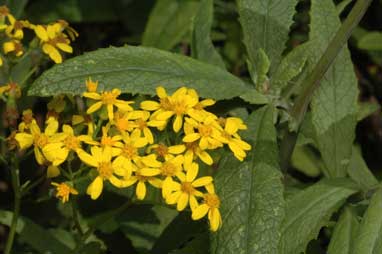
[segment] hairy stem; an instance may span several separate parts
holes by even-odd
[[[297,134],[292,132],[298,132],[315,90],[319,87],[321,80],[347,41],[355,28],[363,17],[372,0],[358,0],[330,43],[312,71],[303,82],[305,86],[302,93],[298,97],[291,111],[291,116],[294,122],[291,126],[293,130],[288,132],[284,137],[281,146],[281,162],[284,172],[287,168],[297,139]]]

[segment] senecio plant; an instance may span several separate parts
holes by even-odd
[[[237,0],[234,7],[217,0],[220,12],[235,12],[243,32],[242,55],[235,68],[213,45],[210,31],[213,26],[214,0],[189,1],[158,0],[151,11],[142,39],[142,46],[108,47],[63,60],[73,52],[72,43],[80,35],[64,19],[44,25],[16,19],[5,5],[0,8],[1,61],[0,88],[2,122],[0,129],[1,152],[0,161],[13,201],[0,211],[0,222],[8,228],[3,253],[48,253],[61,254],[134,253],[295,254],[308,253],[351,254],[382,254],[382,191],[380,182],[367,167],[359,150],[354,143],[356,123],[373,112],[370,105],[362,105],[357,101],[358,87],[346,42],[372,0],[358,0],[346,9],[351,10],[342,21],[340,15],[351,1],[343,1],[337,6],[330,0],[310,0],[308,40],[297,47],[286,47],[299,0]],[[41,216],[31,215],[33,208],[43,212]]]

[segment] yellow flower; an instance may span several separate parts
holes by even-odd
[[[118,111],[114,113],[114,118],[112,122],[112,123],[118,130],[123,136],[124,134],[125,136],[126,132],[130,132],[134,130],[134,128],[138,127],[134,120],[140,117],[141,116],[137,116],[136,111],[124,112]]]
[[[127,170],[128,171],[126,175],[131,175],[131,173],[133,169],[133,162],[136,163],[141,159],[138,149],[144,147],[147,143],[146,139],[140,137],[132,134],[130,136],[127,134],[123,136],[123,146],[120,153],[115,160],[116,165],[124,165],[124,166]]]
[[[244,151],[248,151],[251,150],[251,145],[242,140],[238,134],[238,130],[242,130],[247,128],[246,126],[240,118],[230,117],[226,119],[225,120],[225,121],[220,120],[224,125],[224,131],[222,132],[223,142],[227,144],[234,155],[238,160],[243,161],[246,156],[246,152]]]
[[[20,132],[24,132],[25,130],[29,130],[32,123],[36,124],[36,120],[33,117],[33,113],[31,109],[27,109],[22,112],[22,121],[19,125],[18,128]]]
[[[109,130],[109,125],[102,127],[102,135],[101,139],[100,144],[102,148],[111,148],[112,154],[114,156],[116,156],[121,153],[121,148],[123,147],[123,143],[120,141],[124,138],[120,135],[109,136],[108,134]]]
[[[69,185],[65,183],[58,183],[52,182],[51,184],[56,187],[56,197],[60,199],[62,202],[63,203],[67,202],[69,199],[69,194],[76,195],[79,193],[74,188]]]
[[[182,141],[187,143],[192,142],[199,140],[199,146],[202,150],[209,149],[215,149],[223,146],[221,133],[222,129],[217,122],[213,117],[208,117],[202,122],[198,122],[191,118],[186,118],[186,122],[184,130],[185,132],[185,136]],[[196,128],[197,132],[194,132]]]
[[[149,144],[153,144],[154,142],[154,137],[149,127],[147,126],[150,126],[150,122],[148,122],[149,116],[150,118],[150,113],[146,111],[134,111],[135,113],[135,115],[139,115],[135,121],[136,127],[133,131],[133,133],[136,133],[145,138]]]
[[[93,82],[90,77],[88,78],[90,79],[86,80],[86,87],[88,92],[96,92],[98,87],[98,81]]]
[[[3,50],[5,54],[7,54],[11,52],[14,52],[17,57],[21,56],[24,52],[23,46],[22,44],[19,40],[13,39],[9,41],[3,43]]]
[[[101,195],[103,188],[103,181],[108,181],[115,186],[120,188],[125,184],[124,180],[118,178],[117,176],[124,176],[128,170],[122,166],[124,165],[116,165],[115,160],[112,163],[112,153],[110,148],[101,148],[94,146],[91,149],[91,155],[82,150],[78,151],[78,155],[81,160],[86,164],[96,169],[98,175],[88,187],[87,190],[87,194],[90,195],[93,200],[97,199]]]
[[[219,197],[215,194],[215,192],[213,184],[212,184],[205,186],[208,192],[208,193],[203,195],[203,204],[202,204],[195,208],[192,212],[192,219],[194,220],[198,220],[204,217],[208,212],[208,218],[210,223],[210,227],[211,231],[217,231],[222,224],[221,214],[220,213],[219,209],[220,205],[220,201]]]
[[[198,174],[198,164],[193,163],[187,171],[186,176],[182,173],[178,175],[180,182],[174,184],[173,192],[167,196],[166,201],[169,204],[177,204],[177,210],[180,211],[184,210],[189,203],[192,211],[198,206],[198,204],[196,197],[203,197],[203,193],[202,193],[195,188],[205,186],[212,183],[213,179],[209,176],[202,177],[197,179],[196,178]]]
[[[196,120],[202,120],[207,117],[210,116],[216,117],[215,115],[209,112],[204,109],[206,107],[211,106],[215,104],[215,101],[211,99],[205,99],[201,101],[199,101],[199,96],[195,89],[188,89],[188,94],[192,97],[198,102],[195,106],[188,111],[188,115],[195,119]]]
[[[68,125],[63,125],[63,133],[59,133],[61,134],[59,138],[58,142],[51,143],[46,145],[42,150],[43,153],[47,159],[47,160],[51,161],[53,166],[57,166],[61,164],[66,160],[68,156],[70,151],[73,151],[77,153],[82,150],[81,146],[81,142],[85,142],[85,143],[93,145],[97,144],[97,142],[93,141],[91,136],[85,135],[75,136],[72,127]]]
[[[122,92],[118,89],[114,89],[111,91],[107,91],[99,93],[93,92],[84,92],[83,95],[84,97],[92,99],[98,101],[88,108],[87,113],[88,114],[94,113],[94,112],[98,110],[104,105],[108,108],[107,109],[109,120],[113,120],[114,116],[114,112],[113,107],[115,106],[121,110],[126,112],[129,111],[133,111],[133,109],[129,104],[135,103],[132,101],[126,101],[117,99],[117,98],[121,93]]]
[[[56,24],[44,26],[40,25],[34,26],[34,30],[37,36],[41,40],[42,48],[43,52],[49,56],[55,63],[62,63],[62,57],[59,50],[69,53],[71,53],[74,51],[70,45],[70,41],[67,36],[67,35],[63,33],[62,26],[56,23]]]
[[[155,159],[155,155],[148,155],[150,156],[143,157],[142,160],[144,163],[152,168],[147,169],[145,168],[141,169],[141,174],[144,176],[153,176],[162,175],[164,178],[162,186],[162,195],[164,199],[169,195],[176,185],[175,181],[173,179],[174,176],[180,177],[183,170],[182,166],[185,158],[181,155],[175,156],[177,157],[171,156],[167,157],[164,162],[160,162]]]
[[[195,158],[198,158],[206,164],[208,165],[212,165],[213,164],[213,160],[209,154],[204,150],[202,150],[199,146],[199,142],[195,141],[193,142],[185,143],[186,151],[184,155],[185,161],[185,165],[189,165],[193,162]]]
[[[164,159],[168,157],[168,156],[172,156],[180,154],[184,152],[186,148],[186,146],[182,144],[182,145],[167,146],[163,144],[155,144],[151,146],[150,145],[148,152],[150,153],[152,149],[157,155],[157,156]]]
[[[46,122],[47,125],[44,132],[42,133],[39,127],[36,123],[32,122],[30,126],[30,133],[26,133],[24,132],[16,134],[15,138],[19,144],[21,150],[28,148],[34,144],[34,151],[37,162],[41,165],[43,165],[46,159],[42,153],[41,149],[42,149],[48,144],[57,140],[55,138],[53,135],[57,132],[58,126],[58,121],[53,118],[49,118]]]
[[[23,39],[24,35],[23,30],[24,27],[29,27],[29,22],[26,21],[16,20],[13,15],[9,14],[7,16],[8,20],[10,23],[11,24],[6,27],[5,31],[8,37],[13,38],[19,40]]]

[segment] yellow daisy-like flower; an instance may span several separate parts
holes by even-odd
[[[202,120],[207,117],[216,117],[215,115],[205,110],[204,108],[207,107],[214,105],[216,103],[215,100],[211,99],[205,99],[201,101],[199,101],[199,96],[195,89],[188,89],[188,94],[192,97],[198,102],[193,108],[189,109],[188,114],[190,116],[196,120],[198,121]]]
[[[165,199],[172,191],[176,185],[175,180],[174,182],[173,177],[177,176],[181,176],[183,170],[183,166],[184,159],[183,155],[179,155],[175,157],[171,156],[167,157],[164,162],[160,162],[155,159],[156,155],[148,155],[150,156],[143,157],[142,160],[144,163],[153,168],[147,169],[145,168],[141,169],[141,174],[144,176],[153,176],[162,175],[164,178],[162,186],[162,195]]]
[[[13,38],[19,40],[23,39],[24,35],[23,30],[24,27],[29,27],[30,25],[28,21],[16,20],[13,15],[9,14],[7,16],[10,25],[7,26],[5,30],[6,34],[8,37]]]
[[[102,134],[101,141],[98,143],[104,148],[111,148],[112,154],[114,156],[116,156],[121,153],[121,148],[123,147],[123,143],[120,141],[124,138],[120,135],[117,135],[109,136],[108,131],[109,133],[110,125],[108,125],[102,127]]]
[[[63,125],[63,133],[60,133],[59,141],[52,143],[46,145],[42,150],[43,153],[47,159],[47,160],[51,161],[53,166],[57,166],[61,164],[66,160],[68,156],[70,151],[73,151],[77,153],[82,150],[81,146],[81,142],[84,142],[88,144],[95,145],[98,143],[93,140],[91,136],[85,135],[75,136],[74,131],[71,126],[67,125]]]
[[[56,197],[60,199],[63,202],[61,203],[66,203],[69,199],[70,194],[74,195],[78,195],[78,191],[69,185],[65,183],[60,183],[52,182],[51,184],[56,187]]]
[[[21,42],[22,41],[20,41],[16,39],[12,39],[8,41],[3,43],[3,50],[5,54],[7,54],[11,52],[15,52],[13,53],[18,57],[20,57],[24,52],[23,46]]]
[[[202,122],[198,122],[191,118],[186,118],[186,122],[184,130],[185,132],[185,136],[182,141],[187,143],[192,142],[199,140],[199,146],[202,150],[209,149],[215,149],[223,146],[222,141],[223,139],[221,135],[222,129],[216,120],[212,117],[208,117]],[[194,132],[196,128],[197,132]]]
[[[93,92],[84,92],[83,95],[84,97],[92,99],[98,102],[96,102],[87,109],[87,114],[90,114],[95,112],[100,109],[104,105],[106,106],[109,120],[113,120],[114,116],[114,111],[113,106],[117,107],[119,110],[127,112],[128,111],[133,111],[133,108],[129,105],[135,102],[131,101],[126,101],[117,99],[121,92],[119,89],[114,89],[111,91],[107,91],[99,93]]]
[[[124,134],[125,136],[126,132],[131,132],[135,129],[133,128],[137,128],[139,126],[135,123],[135,119],[139,118],[141,117],[136,114],[136,111],[124,112],[118,111],[114,113],[114,118],[112,122],[112,123],[118,130],[123,136]]]
[[[136,127],[133,131],[133,133],[136,133],[145,138],[149,144],[153,144],[154,142],[154,137],[149,127],[150,125],[150,121],[148,121],[149,117],[150,117],[150,113],[146,111],[135,111],[136,113],[134,114],[139,115],[140,115],[135,121]]]
[[[63,33],[61,25],[56,24],[52,24],[54,25],[49,25],[45,26],[39,25],[33,27],[35,32],[37,36],[41,41],[42,47],[43,52],[49,56],[55,63],[62,63],[62,57],[59,50],[64,52],[71,53],[74,51],[70,45],[70,41],[66,34]]]
[[[96,169],[98,175],[88,187],[87,190],[87,194],[90,195],[93,200],[97,199],[101,195],[103,188],[103,182],[108,181],[115,186],[118,187],[124,186],[125,182],[124,180],[118,178],[117,175],[122,177],[126,174],[127,170],[123,165],[118,165],[115,163],[115,159],[112,163],[112,153],[110,148],[104,148],[104,149],[94,146],[91,149],[91,155],[82,150],[77,153],[80,159],[86,164]]]
[[[90,76],[88,80],[86,80],[86,87],[88,92],[96,92],[98,87],[98,81],[95,81],[95,82],[91,80]]]
[[[48,144],[57,140],[52,136],[57,133],[58,126],[58,122],[54,118],[50,118],[46,121],[47,125],[44,132],[42,133],[39,127],[36,123],[32,122],[30,126],[30,133],[26,133],[24,132],[16,134],[15,138],[19,144],[21,150],[28,148],[34,144],[34,152],[37,162],[42,166],[46,160],[41,150]]]
[[[196,197],[203,197],[203,193],[197,190],[196,188],[205,186],[211,184],[214,178],[207,176],[196,179],[199,168],[197,163],[193,163],[188,170],[186,174],[181,173],[178,176],[180,183],[175,182],[173,192],[167,196],[166,201],[169,204],[177,204],[177,210],[180,211],[184,210],[189,203],[192,211],[198,206],[198,202]]]
[[[194,220],[198,220],[202,218],[206,215],[208,214],[208,218],[210,223],[210,227],[211,231],[217,231],[222,224],[221,214],[220,213],[219,209],[220,205],[220,201],[219,197],[215,194],[215,192],[213,184],[208,184],[210,185],[205,186],[208,192],[207,194],[204,194],[203,199],[203,204],[202,204],[195,208],[192,212],[192,219]]]
[[[186,151],[184,154],[185,161],[184,163],[185,165],[189,165],[197,158],[198,158],[206,164],[208,165],[212,165],[213,164],[213,160],[211,156],[204,150],[201,149],[198,141],[193,141],[195,142],[191,142],[185,143]]]

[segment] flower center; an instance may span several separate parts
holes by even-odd
[[[159,144],[158,147],[155,148],[155,150],[158,156],[162,157],[163,159],[167,154],[168,156],[168,148],[167,146],[163,144]]]
[[[161,108],[163,108],[164,110],[168,110],[167,111],[172,109],[172,107],[171,103],[168,98],[160,98],[160,104]]]
[[[102,103],[105,104],[114,104],[116,101],[117,96],[118,98],[118,94],[108,91],[102,93]]]
[[[22,121],[26,124],[30,124],[33,120],[33,116],[31,112],[29,114],[29,112],[25,114],[23,114]]]
[[[70,186],[66,185],[68,184],[62,183],[58,185],[56,189],[57,191],[56,197],[57,195],[57,197],[61,197],[65,198],[69,197],[71,190]]]
[[[220,206],[220,201],[219,197],[215,194],[211,194],[209,193],[204,195],[204,203],[208,205],[211,208],[219,208]]]
[[[138,129],[142,130],[147,127],[147,124],[145,120],[141,119],[137,119],[136,122],[137,126],[138,124]]]
[[[74,150],[80,147],[80,142],[77,137],[73,136],[72,137],[71,135],[67,137],[64,141],[64,143],[67,149],[72,150]]]
[[[38,147],[42,148],[43,147],[47,144],[48,144],[48,137],[44,134],[35,134],[34,137],[34,144]]]
[[[129,119],[123,118],[119,118],[118,120],[117,118],[116,125],[119,130],[121,130],[125,131],[132,128],[131,123],[127,120]]]
[[[127,158],[132,159],[136,156],[137,156],[137,148],[134,147],[134,146],[127,144],[126,144],[122,151],[122,155]]]
[[[192,142],[186,143],[185,144],[187,150],[191,150],[192,152],[196,152],[198,146],[198,142],[194,141],[196,142]]]
[[[211,126],[205,125],[200,125],[198,126],[198,130],[200,134],[200,135],[206,137],[211,136],[212,132],[213,131]]]
[[[174,176],[176,174],[177,170],[176,166],[172,163],[170,162],[166,162],[162,165],[161,169],[162,175],[167,176]]]
[[[107,136],[102,136],[101,141],[101,145],[104,146],[113,146],[114,144],[114,142],[111,137]]]
[[[187,108],[184,102],[182,101],[178,101],[180,102],[176,102],[174,105],[174,110],[173,108],[174,112],[178,115],[181,115],[185,113],[186,112],[186,108]]]
[[[23,26],[22,22],[18,21],[17,20],[14,24],[14,29],[17,30],[24,28],[23,27]]]
[[[191,182],[184,182],[181,184],[181,188],[182,192],[183,192],[187,193],[191,195],[195,191],[194,187],[193,187]]]
[[[112,166],[110,162],[101,162],[98,167],[98,169],[97,169],[100,176],[104,179],[109,179],[113,174],[113,170]]]

